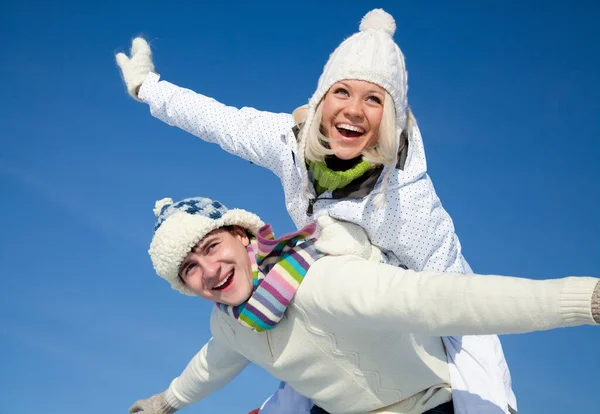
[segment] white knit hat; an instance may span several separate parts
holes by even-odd
[[[331,55],[318,82],[317,88],[309,102],[309,111],[306,123],[310,124],[316,107],[332,85],[338,81],[352,79],[367,81],[379,85],[389,93],[393,100],[398,118],[403,121],[397,126],[403,130],[406,120],[407,96],[407,73],[405,67],[404,56],[392,37],[397,29],[393,17],[382,9],[374,9],[363,17],[359,27],[360,31],[343,41]]]
[[[154,210],[157,220],[149,252],[154,268],[159,276],[170,282],[172,288],[188,295],[197,296],[182,283],[178,274],[179,268],[182,262],[196,244],[212,231],[225,226],[234,225],[242,227],[254,235],[264,224],[257,215],[240,209],[229,210],[221,203],[210,199],[197,197],[185,199],[175,203],[169,197],[156,202]]]
[[[408,76],[404,62],[404,56],[392,37],[396,31],[396,23],[391,15],[382,9],[373,9],[362,18],[359,28],[359,32],[354,34],[342,42],[330,56],[317,85],[317,89],[309,101],[307,110],[300,108],[302,112],[306,111],[306,119],[300,135],[300,162],[304,164],[304,152],[306,148],[306,138],[315,119],[315,114],[317,107],[331,86],[336,82],[353,79],[366,81],[381,86],[392,98],[396,111],[396,147],[401,142],[400,136],[406,127],[408,105],[406,95],[408,88]],[[308,180],[306,176],[304,192],[308,197],[312,197],[308,192]],[[383,179],[388,181],[391,170],[388,166],[388,170]],[[388,185],[384,184],[383,194]]]

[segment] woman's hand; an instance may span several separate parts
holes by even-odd
[[[154,66],[152,60],[152,53],[148,43],[141,37],[137,37],[132,41],[132,45],[129,56],[123,53],[116,54],[116,61],[121,71],[122,77],[126,85],[129,94],[135,99],[139,101],[138,94],[140,87],[150,72],[154,72]]]
[[[381,251],[377,247],[372,245],[366,233],[363,228],[353,223],[336,220],[327,215],[321,215],[317,220],[320,231],[319,237],[315,243],[315,247],[320,251],[329,255],[354,255],[369,260],[380,262],[382,259]]]

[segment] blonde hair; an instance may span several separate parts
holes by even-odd
[[[382,179],[382,184],[380,192],[376,194],[373,200],[378,209],[387,207],[386,194],[392,174],[398,162],[399,153],[408,143],[408,134],[415,121],[410,108],[401,108],[402,113],[398,114],[392,97],[386,91],[382,118],[377,133],[377,139],[374,145],[362,151],[363,159],[385,167]],[[303,165],[305,159],[314,162],[323,162],[326,155],[332,155],[336,152],[331,150],[328,143],[330,139],[321,133],[323,99],[317,106],[310,125],[302,124],[306,121],[309,111],[307,105],[297,108],[293,113],[293,117],[300,129],[299,134],[302,138],[300,142],[300,158]],[[303,168],[304,181],[302,191],[309,200],[316,198],[309,190],[308,174],[306,168]],[[304,128],[309,128],[305,132]]]
[[[396,130],[396,109],[393,101],[390,95],[386,91],[384,101],[382,118],[377,133],[377,138],[374,144],[364,149],[362,152],[363,159],[375,164],[381,164],[387,166],[395,166],[400,137]],[[319,162],[323,161],[326,156],[336,154],[330,147],[329,143],[331,139],[325,136],[321,131],[323,99],[321,102],[317,105],[311,125],[303,125],[303,128],[309,128],[306,135],[305,150],[305,158],[310,161]],[[294,111],[295,121],[304,121],[306,116],[306,111],[301,107]]]

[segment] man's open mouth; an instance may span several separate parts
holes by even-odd
[[[230,286],[233,281],[234,271],[233,270],[226,276],[227,277],[212,289],[214,290],[222,290]]]

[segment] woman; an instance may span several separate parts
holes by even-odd
[[[155,73],[148,44],[141,38],[134,39],[130,58],[121,53],[116,57],[129,93],[136,99],[148,103],[152,114],[170,125],[175,125],[209,142],[217,143],[225,150],[271,170],[280,178],[284,189],[287,209],[298,229],[325,213],[337,219],[355,223],[364,228],[372,242],[384,251],[387,263],[416,270],[462,273],[472,273],[465,259],[451,219],[440,203],[427,172],[424,149],[418,126],[407,104],[407,77],[403,54],[392,38],[395,31],[395,20],[380,8],[365,14],[358,32],[342,42],[330,57],[319,80],[317,88],[306,107],[299,108],[293,115],[262,112],[252,108],[239,109],[226,106],[212,99],[164,81]],[[476,409],[478,413],[516,412],[516,403],[510,382],[510,376],[498,338],[494,336],[480,337],[444,337],[457,412],[463,414]],[[297,407],[304,403],[308,410],[313,405],[299,397],[289,403]],[[266,414],[270,412],[268,403],[263,409]],[[478,395],[476,408],[472,395]]]
[[[368,413],[393,414],[452,413],[450,381],[445,351],[440,335],[519,333],[571,326],[600,324],[600,278],[577,277],[542,281],[505,277],[416,272],[364,259],[374,258],[371,246],[359,227],[350,223],[338,223],[324,216],[320,220],[322,231],[317,241],[313,237],[315,222],[295,233],[275,239],[270,227],[264,225],[256,215],[240,209],[229,210],[219,202],[203,198],[191,198],[174,203],[169,199],[161,200],[155,209],[157,222],[149,251],[155,270],[178,291],[217,303],[211,315],[211,331],[213,336],[166,391],[135,403],[129,413],[170,414],[209,395],[226,384],[252,362],[281,379],[331,413]],[[357,255],[330,256],[323,253],[340,244]]]

